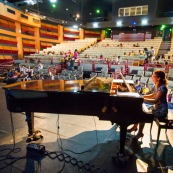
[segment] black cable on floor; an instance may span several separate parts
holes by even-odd
[[[57,122],[56,120],[57,130],[58,144],[60,148],[62,153],[68,155],[66,156],[67,157],[63,156],[63,160],[62,158],[61,160],[55,152],[51,152],[51,154],[54,154],[54,158],[53,156],[52,159],[58,158],[58,159],[62,161],[62,160],[66,162],[67,163],[71,162],[70,163],[75,166],[76,165],[81,169],[86,169],[84,170],[91,171],[93,168],[94,172],[92,173],[108,173],[106,172],[108,171],[104,172],[106,170],[101,171],[100,168],[95,168],[95,166],[94,165],[90,165],[89,163],[84,164],[82,161],[77,161],[77,159],[73,158],[69,155],[66,153],[64,152],[66,151],[76,154],[83,154],[89,152],[94,151],[94,149],[89,149],[85,151],[78,153],[71,150],[65,149],[63,149],[62,144],[62,142],[59,131],[60,128],[59,123],[59,115],[58,113]],[[93,117],[96,131],[96,135],[97,143],[94,147],[94,148],[98,146],[98,135],[97,131],[96,122],[94,118],[94,115]],[[65,168],[65,164],[64,163],[63,167],[60,172],[57,173],[60,173]],[[59,155],[62,157],[62,154]]]
[[[4,162],[5,165],[6,163],[6,166],[0,168],[0,170],[4,169],[9,166],[13,164],[15,162],[24,158],[26,158],[26,156],[22,157],[12,157],[11,154],[13,153],[17,153],[21,151],[21,148],[15,148],[16,144],[15,139],[15,133],[13,119],[11,111],[10,114],[11,126],[13,141],[13,146],[11,150],[11,148],[7,148],[0,150],[0,153],[5,152],[3,151],[8,151],[7,153],[2,155],[0,154],[0,158],[3,158],[1,159],[0,160],[0,162]],[[8,163],[6,161],[9,160],[13,160]]]
[[[89,171],[91,173],[109,173],[105,170],[100,170],[102,169],[98,168],[91,164],[87,163],[86,164],[82,161],[78,161],[76,158],[72,157],[68,154],[64,152],[63,153],[61,152],[47,152],[46,150],[45,155],[54,160],[54,159],[58,159],[59,161],[64,162],[63,168],[59,171],[57,172],[60,173],[63,171],[63,170],[65,166],[65,163],[69,163],[73,165],[73,166],[77,166],[80,170],[82,169],[86,171]]]

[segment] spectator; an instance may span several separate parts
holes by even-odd
[[[150,57],[152,62],[155,60],[155,50],[152,46],[151,49],[149,53],[150,53]]]
[[[75,60],[78,59],[78,53],[77,49],[75,49],[74,54],[74,58]]]
[[[144,48],[145,60],[146,63],[150,62],[149,61],[149,52],[147,48]]]
[[[142,88],[141,90],[141,94],[145,95],[150,93],[150,90],[146,82],[145,84]]]
[[[140,84],[140,80],[138,78],[135,83],[135,88],[137,89],[138,93],[140,93],[142,88]]]

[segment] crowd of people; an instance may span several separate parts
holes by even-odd
[[[43,76],[41,72],[43,70],[44,64],[43,64],[39,62],[39,63],[32,67],[29,64],[27,67],[24,65],[16,65],[11,68],[13,69],[8,70],[7,74],[5,75],[7,76],[5,80],[6,83],[9,84],[15,83],[17,81],[28,81],[34,79],[43,79]],[[38,70],[33,70],[36,69]]]

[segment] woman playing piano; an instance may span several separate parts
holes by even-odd
[[[153,110],[152,111],[152,115],[153,113],[154,117],[161,118],[166,118],[168,113],[167,95],[167,90],[168,92],[167,85],[168,83],[165,74],[165,72],[161,70],[157,70],[153,73],[152,77],[152,81],[153,81],[155,85],[154,92],[152,94],[146,95],[144,97],[144,102],[152,104],[154,104]],[[143,137],[143,130],[145,123],[140,123],[139,126],[139,130],[137,135],[132,139],[137,140],[142,137]],[[137,124],[133,125],[137,128]]]

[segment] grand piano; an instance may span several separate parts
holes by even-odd
[[[95,77],[87,80],[38,80],[20,82],[13,84],[4,86],[3,88],[5,91],[7,107],[10,112],[25,112],[31,116],[32,123],[30,128],[34,130],[34,112],[52,113],[61,114],[80,115],[84,116],[86,115],[97,116],[101,120],[111,121],[113,123],[117,123],[120,127],[120,148],[119,153],[124,154],[124,150],[127,127],[132,124],[142,122],[150,122],[153,120],[153,116],[147,116],[148,112],[145,112],[143,108],[143,99],[137,92],[134,86],[133,81],[121,79],[116,79],[99,77]]]

